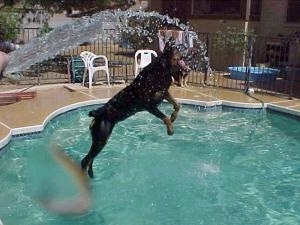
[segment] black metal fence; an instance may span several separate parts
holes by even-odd
[[[251,88],[258,92],[278,94],[283,94],[292,97],[300,97],[300,44],[299,40],[293,37],[269,37],[253,36],[249,37],[242,35],[237,35],[225,36],[221,34],[206,34],[199,34],[200,39],[207,44],[208,50],[208,56],[210,60],[210,64],[212,71],[203,77],[203,82],[216,86],[235,89],[244,90]]]
[[[292,97],[300,97],[300,49],[298,40],[294,38],[280,37],[247,37],[243,35],[236,35],[226,36],[219,34],[202,33],[198,34],[199,38],[207,47],[207,55],[209,58],[210,68],[205,71],[191,71],[188,77],[189,83],[195,85],[208,85],[226,88],[242,90],[253,89],[257,92],[280,94],[286,95]],[[71,82],[72,72],[70,65],[72,56],[78,56],[82,51],[87,50],[98,54],[102,54],[106,55],[110,62],[110,71],[111,75],[115,81],[128,79],[129,81],[134,78],[134,54],[136,50],[124,41],[115,39],[113,37],[114,30],[106,30],[112,34],[105,39],[89,43],[85,43],[71,50],[62,53],[54,58],[32,66],[27,70],[20,73],[7,75],[18,84],[31,84],[62,83]],[[19,33],[19,38],[27,42],[32,38],[38,35],[38,29],[22,29]]]

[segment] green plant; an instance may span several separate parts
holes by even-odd
[[[22,16],[16,12],[13,8],[9,8],[8,10],[0,12],[0,39],[3,40],[11,40],[9,41],[16,39],[19,33],[19,28],[21,27],[22,21]]]
[[[241,53],[245,51],[247,49],[249,38],[255,39],[255,33],[252,29],[247,31],[247,33],[242,29],[240,28],[227,26],[226,28],[216,32],[213,37],[212,40],[212,45],[215,49],[224,51],[228,54]]]
[[[38,32],[38,36],[42,36],[47,33],[51,31],[53,28],[50,28],[49,24],[46,20],[42,25]]]

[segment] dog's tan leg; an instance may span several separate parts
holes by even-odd
[[[167,127],[167,131],[168,135],[172,135],[174,131],[173,130],[173,126],[171,120],[163,113],[156,107],[158,106],[153,105],[146,109],[150,112],[150,113],[159,118],[165,123]]]
[[[163,122],[165,123],[167,127],[167,131],[168,135],[172,135],[174,132],[173,126],[171,120],[166,116],[167,117],[163,118]]]
[[[183,79],[183,83],[184,87],[185,87],[189,86],[187,84],[187,78],[185,76]]]
[[[179,79],[179,86],[182,87],[184,86],[183,82],[183,78],[180,74]]]
[[[172,113],[170,118],[171,122],[174,122],[176,120],[178,113],[180,109],[180,106],[175,99],[169,92],[168,90],[165,94],[164,98],[173,105],[174,110],[173,113]]]

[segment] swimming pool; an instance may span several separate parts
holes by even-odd
[[[276,78],[280,72],[280,70],[272,68],[258,67],[249,67],[249,68],[241,66],[237,66],[233,67],[228,67],[229,73],[230,71],[230,77],[233,79],[246,81],[247,70],[249,69],[249,81],[256,82],[268,82],[276,80]]]
[[[91,180],[93,202],[90,211],[85,215],[73,217],[61,217],[47,212],[32,199],[39,195],[52,195],[59,190],[74,192],[69,181],[51,159],[47,150],[50,142],[54,142],[62,146],[68,155],[78,162],[86,153],[90,145],[90,138],[88,128],[90,121],[86,114],[92,107],[86,107],[71,111],[55,118],[47,126],[43,133],[15,138],[5,148],[6,153],[1,156],[0,171],[0,218],[5,225],[12,224],[32,225],[39,224],[47,225],[92,224],[114,224],[131,225],[135,224],[176,225],[206,224],[211,225],[256,224],[300,224],[300,156],[299,152],[300,140],[300,131],[299,120],[262,110],[242,110],[218,107],[205,109],[193,106],[184,105],[174,126],[174,136],[168,136],[164,125],[147,112],[139,113],[116,126],[107,145],[94,162],[95,179]],[[170,105],[164,104],[161,108],[169,113],[173,110]],[[70,194],[62,191],[61,196]]]

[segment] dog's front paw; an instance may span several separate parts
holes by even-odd
[[[168,135],[173,135],[174,132],[173,127],[171,120],[167,117],[165,117],[164,120],[163,120],[167,127],[167,131]]]
[[[173,126],[172,125],[170,126],[167,125],[167,131],[168,135],[173,135],[174,133]]]

